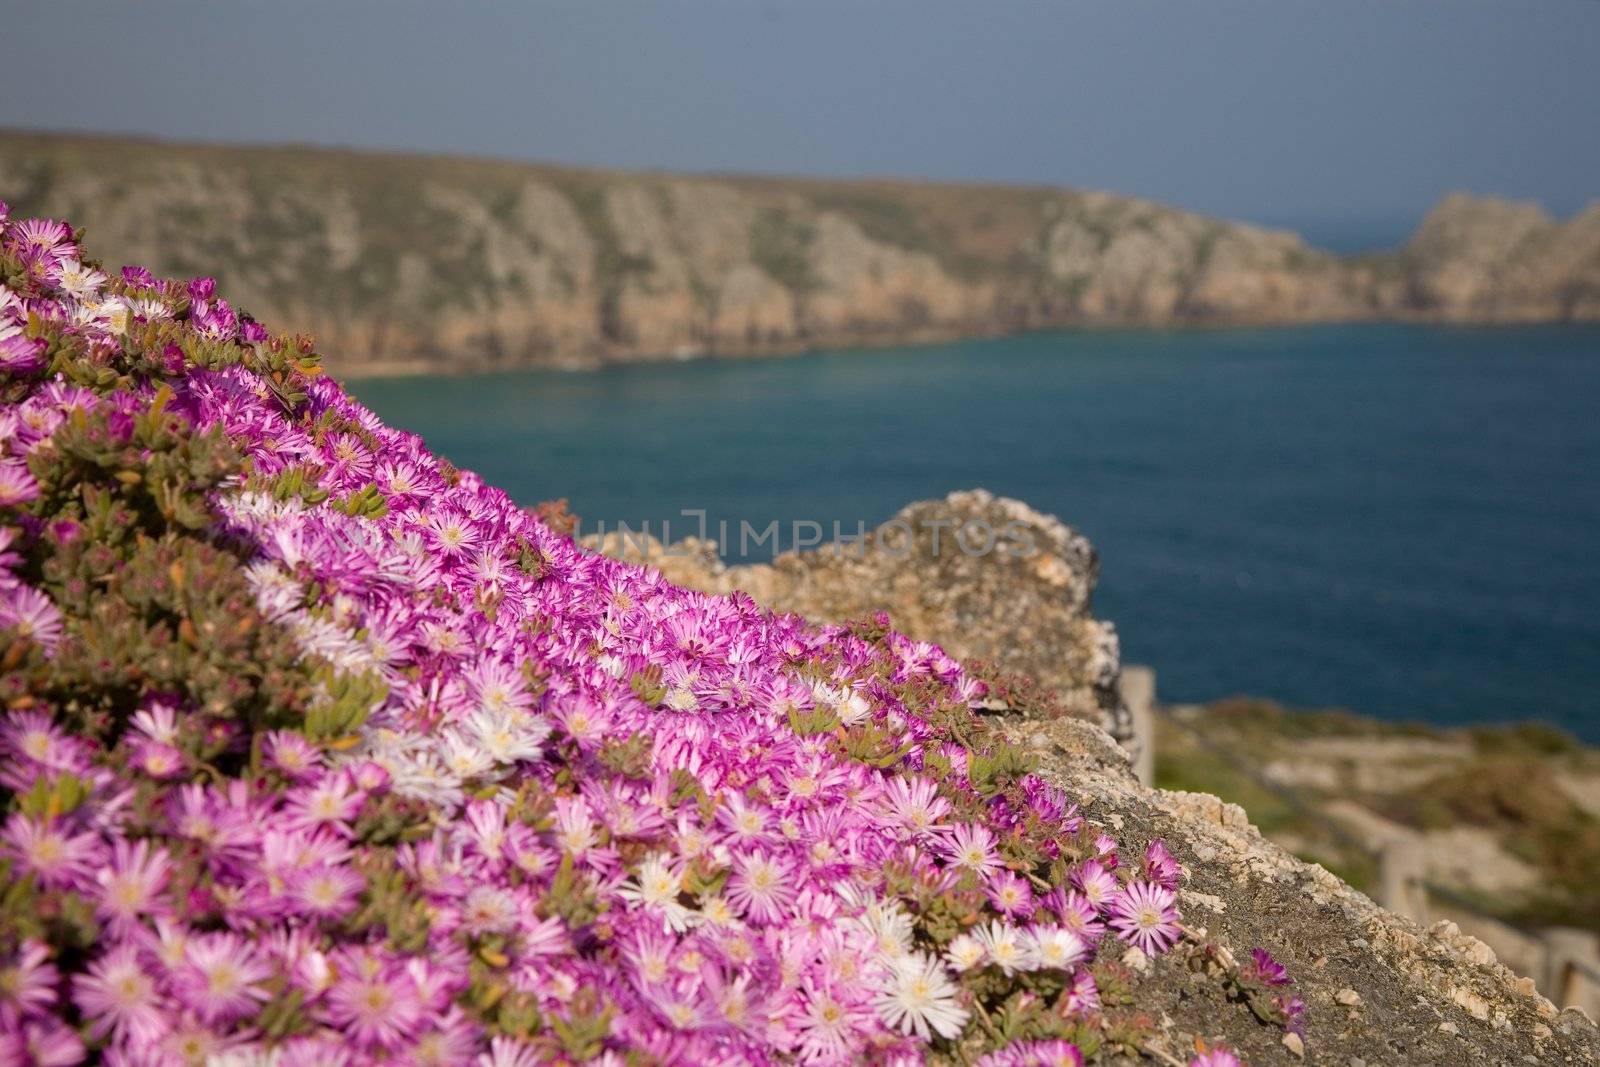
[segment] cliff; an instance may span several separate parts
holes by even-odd
[[[1131,198],[1065,189],[878,181],[820,181],[622,173],[482,160],[288,148],[237,148],[14,132],[0,134],[0,194],[20,213],[72,218],[90,228],[107,263],[139,262],[173,275],[215,275],[254,315],[318,335],[344,373],[439,371],[717,354],[763,354],[824,345],[873,344],[1086,324],[1256,323],[1401,318],[1512,322],[1600,319],[1600,206],[1562,224],[1532,206],[1456,197],[1445,200],[1405,248],[1387,255],[1345,260],[1312,248],[1292,233],[1221,221]]]

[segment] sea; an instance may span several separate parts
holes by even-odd
[[[1600,325],[1479,328],[1368,324],[1259,329],[1083,330],[913,347],[821,351],[791,358],[644,363],[589,370],[356,380],[353,391],[390,424],[420,433],[434,450],[529,504],[563,496],[588,530],[626,526],[673,538],[727,528],[729,553],[739,555],[741,523],[758,533],[777,521],[779,546],[875,526],[912,501],[979,486],[1054,514],[1090,537],[1102,560],[1094,613],[1116,623],[1126,662],[1152,665],[1166,703],[1252,695],[1303,708],[1341,707],[1389,719],[1452,725],[1538,718],[1600,743]],[[745,559],[769,556],[772,540],[744,548]]]

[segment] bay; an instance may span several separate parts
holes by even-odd
[[[907,502],[977,485],[1056,514],[1091,537],[1103,559],[1096,613],[1117,623],[1126,660],[1155,666],[1164,700],[1198,701],[1238,693],[1442,724],[1539,718],[1600,741],[1600,325],[1465,329],[1411,325],[1341,325],[1276,329],[1079,331],[904,348],[821,352],[786,359],[637,364],[587,371],[534,370],[478,376],[357,380],[353,391],[389,423],[421,433],[435,450],[528,503],[565,496],[585,523],[695,533],[683,510],[705,510],[711,523],[750,524],[817,522],[827,534],[876,525]]]

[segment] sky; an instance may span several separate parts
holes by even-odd
[[[1565,216],[1600,194],[1600,0],[617,0],[483,3],[476,0],[281,0],[268,4],[182,2],[21,4],[0,4],[0,126],[150,134],[181,139],[301,143],[475,154],[616,167],[846,176],[877,175],[1069,185],[1140,195],[1206,213],[1298,228],[1328,247],[1355,248],[1398,241],[1440,196],[1454,190],[1532,199]]]

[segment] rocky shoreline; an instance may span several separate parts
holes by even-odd
[[[1370,321],[1501,323],[1600,321],[1600,204],[1563,223],[1534,205],[1456,195],[1442,201],[1403,248],[1379,255],[1343,258],[1311,247],[1294,233],[1215,219],[1109,193],[1056,188],[625,173],[496,161],[294,148],[246,148],[0,131],[0,194],[20,213],[76,218],[92,229],[107,263],[145,262],[160,273],[216,276],[251,314],[317,335],[340,375],[471,372],[539,365],[589,367],[619,361],[781,355],[822,347],[867,347],[1086,326],[1179,326]]]

